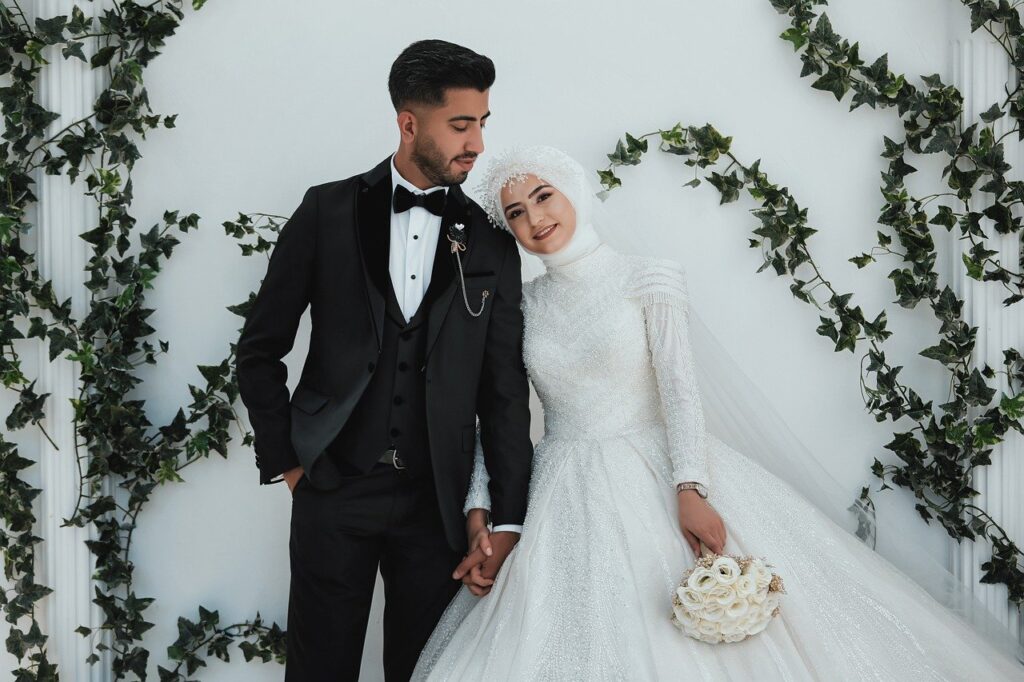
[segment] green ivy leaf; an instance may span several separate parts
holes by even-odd
[[[998,103],[992,105],[986,112],[980,114],[980,118],[987,123],[992,123],[1002,118],[1004,114]]]
[[[848,259],[848,261],[854,263],[860,269],[864,267],[870,263],[875,261],[874,257],[866,253],[864,253],[859,256],[853,257]]]
[[[1015,420],[1019,420],[1024,418],[1024,393],[1019,393],[1012,397],[1004,395],[1000,398],[999,412],[1009,418]]]
[[[942,205],[938,206],[936,215],[929,220],[929,224],[939,225],[945,227],[949,232],[957,223],[957,218],[950,207]]]
[[[799,51],[808,41],[808,35],[806,31],[799,28],[794,27],[786,30],[779,36],[784,40],[792,43],[794,51]]]
[[[962,254],[962,259],[967,271],[967,275],[973,279],[981,281],[983,269],[983,264],[973,260],[966,254]]]
[[[888,66],[888,56],[886,52],[878,58],[868,67],[864,71],[865,75],[874,81],[883,82],[888,80],[890,76]]]
[[[67,15],[60,15],[47,19],[36,17],[35,21],[36,35],[42,38],[43,42],[48,45],[55,45],[64,42],[63,32],[67,21]]]
[[[110,45],[102,48],[95,53],[89,62],[93,68],[96,68],[108,65],[118,50],[118,45]]]
[[[728,175],[722,175],[716,172],[712,172],[708,178],[708,182],[718,189],[721,194],[720,205],[736,201],[739,197],[739,190],[743,185],[742,179],[741,181],[734,170]]]
[[[822,13],[818,19],[813,30],[810,35],[811,40],[823,43],[829,46],[838,46],[839,41],[839,37],[834,31],[830,21],[826,13]]]
[[[622,184],[619,178],[615,176],[614,172],[610,170],[605,171],[598,171],[598,173],[602,186],[609,190],[614,189]]]
[[[63,57],[66,59],[73,57],[80,59],[84,63],[89,63],[82,49],[84,43],[77,41],[69,41],[66,46],[62,48],[61,52]]]
[[[841,100],[848,90],[850,86],[850,81],[848,73],[844,69],[830,65],[828,71],[822,76],[812,83],[813,88],[833,93],[837,101]]]

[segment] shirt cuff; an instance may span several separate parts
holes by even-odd
[[[523,526],[519,524],[501,524],[503,525],[494,526],[490,532],[500,532],[504,531],[515,532],[521,534]]]

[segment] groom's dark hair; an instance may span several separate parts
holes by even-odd
[[[390,96],[397,113],[411,103],[418,103],[436,106],[445,105],[445,88],[474,88],[482,92],[490,87],[495,79],[495,68],[491,59],[460,45],[437,39],[428,39],[412,43],[401,52],[392,65],[388,81]]]

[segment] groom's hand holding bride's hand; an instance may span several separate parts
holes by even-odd
[[[693,551],[695,556],[700,557],[700,540],[713,552],[719,554],[723,553],[726,540],[726,534],[724,523],[719,515],[696,490],[685,489],[678,492],[678,503],[679,523],[685,539]]]
[[[483,596],[489,593],[500,567],[519,539],[519,533],[504,531],[491,533],[487,526],[487,511],[483,509],[472,509],[467,519],[467,528],[469,540],[469,552],[453,573],[453,578],[462,581],[474,596]]]
[[[458,568],[452,578],[461,579],[474,596],[483,596],[487,594],[493,581],[482,577],[481,568],[484,558],[494,555],[490,539],[490,529],[488,525],[488,510],[480,508],[470,509],[467,519],[467,532],[469,545],[465,560],[478,551],[482,552],[484,556],[480,558],[478,562],[471,565],[468,572],[460,576]],[[459,568],[463,568],[461,563]]]
[[[469,543],[469,551],[470,553],[480,547],[487,556],[491,556],[492,550],[489,538],[490,534],[490,530],[488,526],[488,510],[480,508],[475,508],[470,510],[467,519],[467,532]]]

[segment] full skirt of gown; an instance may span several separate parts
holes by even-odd
[[[764,556],[786,582],[779,615],[759,634],[737,643],[706,644],[686,636],[671,623],[671,597],[681,577],[696,558],[678,529],[676,493],[659,475],[658,457],[666,456],[664,425],[654,422],[631,433],[602,440],[544,438],[537,447],[529,505],[521,539],[504,563],[488,596],[476,597],[464,587],[453,600],[423,652],[413,679],[448,680],[633,680],[1024,680],[1024,667],[991,646],[908,577],[805,500],[794,488],[710,434],[708,444],[712,486],[708,501],[722,517],[727,530],[726,554]]]

